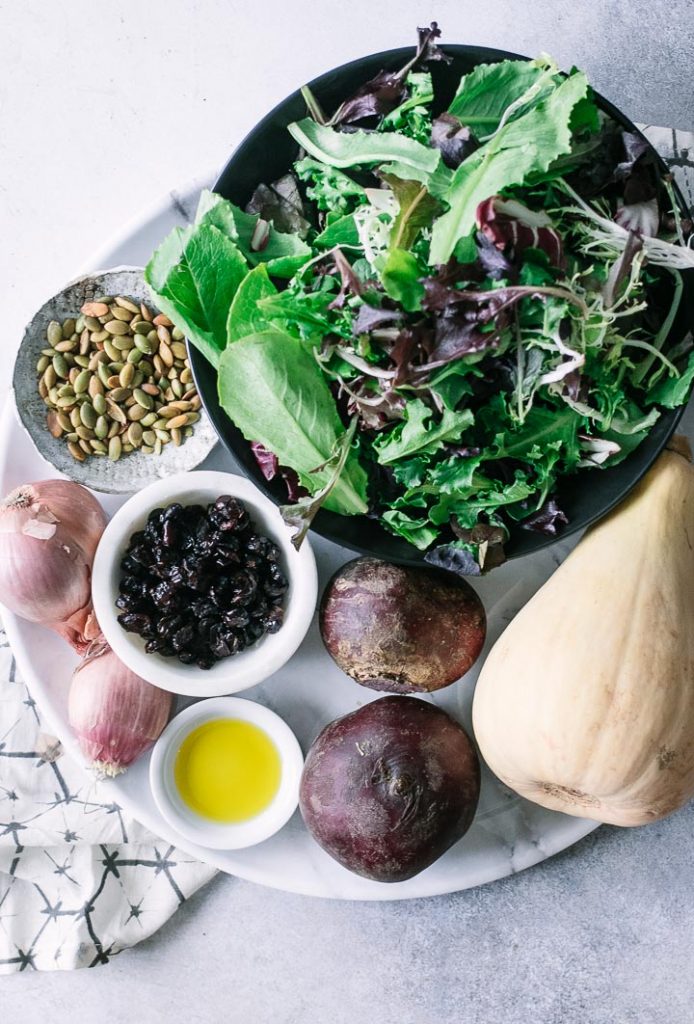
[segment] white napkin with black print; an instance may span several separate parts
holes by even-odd
[[[193,892],[215,875],[215,869],[197,861],[157,837],[123,813],[101,785],[63,752],[59,741],[43,732],[40,712],[17,673],[15,662],[4,633],[0,630],[0,973],[27,970],[72,969],[106,963],[112,956],[155,932]]]

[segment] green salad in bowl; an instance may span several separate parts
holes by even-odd
[[[481,63],[462,75],[442,108],[435,80],[451,57],[437,45],[437,25],[419,31],[419,46],[402,65],[373,75],[329,110],[309,87],[302,91],[306,116],[263,124],[264,139],[286,131],[297,158],[278,179],[259,184],[243,206],[210,192],[203,193],[194,225],[174,231],[155,252],[145,274],[156,301],[216,373],[216,401],[251,446],[260,471],[287,484],[284,518],[295,526],[298,544],[320,508],[375,524],[433,563],[473,574],[500,563],[508,535],[521,529],[553,537],[569,523],[562,492],[567,481],[616,466],[637,449],[659,422],[687,400],[694,376],[692,337],[681,326],[688,272],[694,269],[690,222],[661,163],[643,136],[613,118],[579,69],[564,74],[549,56]],[[297,110],[298,96],[277,109]]]

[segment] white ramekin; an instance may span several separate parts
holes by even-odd
[[[146,680],[172,692],[201,698],[234,693],[255,685],[281,668],[297,650],[311,623],[317,600],[317,574],[314,556],[307,538],[297,552],[292,544],[290,530],[283,522],[277,507],[264,497],[250,481],[236,474],[212,471],[200,471],[175,475],[154,483],[130,498],[115,514],[104,531],[95,556],[92,575],[92,594],[95,613],[104,636],[118,657],[133,671]],[[121,576],[120,563],[132,534],[143,528],[150,510],[177,502],[184,505],[209,503],[224,494],[233,495],[244,503],[258,532],[271,538],[282,551],[281,565],[289,581],[283,624],[276,634],[267,634],[245,650],[219,661],[208,671],[193,665],[183,665],[175,658],[145,652],[143,638],[126,630],[116,621],[120,611],[115,605]]]
[[[270,837],[282,828],[294,813],[298,804],[299,786],[303,765],[303,755],[296,736],[282,718],[268,708],[253,701],[230,697],[219,697],[195,703],[176,715],[161,735],[153,749],[150,762],[150,784],[157,807],[169,824],[188,840],[208,848],[233,850],[255,845]],[[271,803],[257,815],[240,823],[226,824],[209,820],[197,814],[184,803],[175,784],[174,771],[176,756],[186,736],[198,726],[217,718],[229,718],[250,722],[263,730],[276,746],[281,760],[281,776],[279,788]]]

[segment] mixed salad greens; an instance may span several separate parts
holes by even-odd
[[[463,77],[448,109],[439,113],[428,62],[449,60],[436,44],[437,24],[419,31],[417,54],[399,72],[383,71],[364,85],[329,117],[306,88],[307,117],[287,126],[302,155],[279,181],[259,185],[244,210],[210,192],[203,193],[194,226],[174,231],[155,253],[145,273],[158,305],[217,369],[220,404],[250,442],[266,478],[281,473],[289,486],[285,518],[297,526],[297,544],[320,506],[347,515],[370,515],[439,564],[474,573],[499,563],[510,524],[554,535],[567,520],[556,487],[565,474],[614,465],[636,449],[665,409],[685,403],[694,379],[694,349],[690,335],[674,345],[667,340],[684,291],[681,271],[694,266],[690,222],[682,219],[671,187],[641,136],[624,131],[597,108],[583,72],[561,73],[551,58],[480,65]]]

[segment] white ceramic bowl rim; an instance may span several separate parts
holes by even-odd
[[[171,826],[187,839],[200,845],[217,849],[240,849],[266,840],[284,826],[297,808],[300,779],[303,767],[303,754],[294,733],[282,718],[265,706],[250,700],[230,697],[220,697],[197,702],[174,717],[155,744],[150,761],[150,783],[154,799],[161,813]],[[176,756],[185,737],[198,726],[219,718],[229,718],[249,722],[259,727],[275,744],[281,760],[281,778],[279,788],[271,803],[260,813],[244,822],[228,824],[209,821],[194,812],[181,799],[174,778],[174,767]]]
[[[291,535],[275,505],[262,495],[250,481],[236,474],[213,471],[197,471],[177,475],[155,482],[130,498],[115,514],[104,531],[95,556],[92,578],[92,594],[95,613],[105,637],[118,657],[134,672],[146,680],[172,692],[197,697],[206,697],[234,693],[259,683],[283,666],[296,651],[310,626],[315,610],[318,589],[315,559],[307,538],[297,552],[291,544]],[[283,624],[276,634],[267,634],[250,647],[203,670],[194,665],[182,665],[177,659],[146,653],[142,637],[124,630],[117,620],[119,612],[115,605],[120,577],[120,562],[131,534],[143,527],[150,510],[179,500],[182,504],[206,503],[223,494],[231,494],[244,502],[259,533],[270,536],[281,549],[283,566],[289,581]]]

